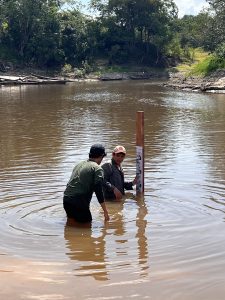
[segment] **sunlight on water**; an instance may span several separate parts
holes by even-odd
[[[225,103],[223,95],[188,93],[168,90],[155,83],[144,81],[111,82],[73,83],[64,86],[5,87],[0,89],[0,147],[1,151],[0,172],[0,193],[1,239],[0,254],[1,298],[6,299],[154,299],[201,300],[224,299],[224,263],[225,243],[224,239],[225,215]],[[127,193],[125,201],[118,203],[107,203],[111,219],[106,225],[95,195],[91,205],[93,223],[91,229],[66,227],[66,218],[62,203],[63,192],[75,163],[87,158],[90,146],[97,142],[105,144],[108,154],[106,160],[110,159],[112,149],[118,144],[122,144],[127,148],[128,154],[124,162],[124,168],[128,181],[135,177],[135,119],[137,110],[143,110],[145,114],[145,194],[143,199],[136,199],[135,191]],[[23,282],[27,282],[27,289],[23,290]],[[10,284],[12,289],[3,289]],[[16,288],[18,297],[13,292]]]

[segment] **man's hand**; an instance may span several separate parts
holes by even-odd
[[[109,221],[110,218],[109,217],[105,202],[105,201],[101,203],[101,206],[103,210],[104,214],[105,221]]]
[[[113,189],[114,194],[116,198],[116,200],[121,200],[123,195],[116,187]]]
[[[137,176],[136,176],[133,181],[133,183],[132,181],[133,186],[137,184]]]
[[[107,211],[104,211],[104,213],[105,221],[109,221],[110,219]]]

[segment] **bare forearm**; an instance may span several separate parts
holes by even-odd
[[[105,221],[108,221],[109,219],[109,217],[105,202],[104,202],[100,203],[100,204],[102,208],[104,213]]]

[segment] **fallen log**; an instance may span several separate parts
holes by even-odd
[[[34,76],[1,76],[0,74],[0,85],[29,85],[34,84],[32,85],[43,84],[64,84],[69,81],[68,80],[60,78],[50,78],[52,77],[46,78],[38,78]]]
[[[40,79],[44,79],[48,80],[54,78],[52,77],[51,77],[40,75],[35,74],[31,73],[32,76]]]

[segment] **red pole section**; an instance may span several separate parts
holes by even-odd
[[[136,195],[144,194],[144,112],[142,111],[138,111],[136,114],[136,174],[137,178],[136,191]]]

